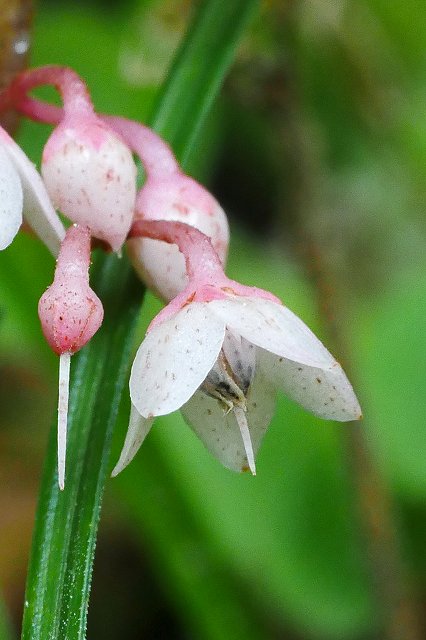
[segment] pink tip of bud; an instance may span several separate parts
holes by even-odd
[[[101,301],[89,286],[88,272],[90,261],[90,232],[88,228],[75,225],[68,229],[60,251],[55,272],[54,281],[40,299],[38,310],[43,332],[50,346],[57,354],[74,353],[83,347],[91,338],[101,325],[103,318],[103,309]]]
[[[136,193],[136,169],[130,150],[112,130],[95,115],[80,116],[71,119],[66,117],[63,121],[53,132],[44,149],[42,163],[42,173],[49,194],[56,207],[62,211],[73,222],[89,227],[93,236],[108,243],[114,251],[118,251],[124,242],[133,218]]]

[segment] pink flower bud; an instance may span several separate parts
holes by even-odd
[[[114,251],[118,251],[125,240],[133,218],[136,190],[136,169],[130,150],[110,128],[92,113],[67,116],[53,132],[44,149],[42,163],[42,174],[49,194],[55,206],[74,222],[89,227],[92,235],[108,243]]]
[[[101,325],[103,318],[103,307],[99,299],[89,286],[88,272],[90,261],[90,232],[88,228],[75,225],[68,229],[59,254],[53,283],[42,296],[39,303],[38,310],[43,332],[50,346],[57,354],[74,353],[84,346],[91,338]]]
[[[135,220],[173,220],[195,227],[211,239],[212,244],[222,263],[226,260],[229,238],[229,230],[226,215],[214,197],[203,187],[191,178],[178,171],[166,177],[149,177],[137,196]],[[170,300],[185,288],[187,281],[187,276],[184,258],[176,246],[158,240],[137,238],[128,242],[130,256],[133,264],[141,278],[165,300]]]

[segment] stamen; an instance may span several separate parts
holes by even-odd
[[[58,477],[59,489],[64,490],[66,450],[67,430],[68,409],[69,391],[70,363],[71,353],[67,352],[60,355],[59,368],[59,387],[58,410],[58,431],[57,435],[58,453]]]
[[[234,372],[226,358],[222,349],[215,364],[209,373],[202,385],[203,391],[208,395],[218,400],[223,406],[227,414],[233,409],[234,405],[243,406],[244,408],[246,402],[244,393],[239,386],[237,381],[234,376]]]
[[[247,421],[244,409],[238,406],[234,406],[233,411],[239,427],[241,434],[249,467],[252,474],[254,477],[256,475],[256,471],[254,455],[251,438]]]

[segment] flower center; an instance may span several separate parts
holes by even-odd
[[[232,411],[238,425],[246,454],[248,465],[253,475],[256,473],[254,455],[246,412],[247,412],[247,396],[253,377],[255,369],[255,350],[252,344],[238,336],[233,334],[227,329],[225,335],[224,343],[217,360],[201,387],[206,394],[218,400],[227,414]]]
[[[246,404],[246,400],[244,390],[240,388],[234,372],[231,367],[222,349],[214,366],[209,373],[202,386],[203,391],[220,402],[227,413],[236,406],[245,408]]]
[[[222,349],[214,366],[209,373],[202,386],[205,393],[220,401],[227,413],[236,406],[246,409],[246,398],[255,370],[255,351],[253,345],[227,329]]]

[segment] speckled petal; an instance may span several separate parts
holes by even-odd
[[[5,249],[13,240],[19,229],[22,222],[23,196],[20,178],[9,158],[5,150],[0,145],[0,250]]]
[[[238,333],[255,345],[283,357],[312,366],[329,368],[334,364],[335,360],[309,328],[291,311],[287,307],[259,297],[230,296],[226,299],[209,302],[211,309],[223,319],[231,330]]]
[[[114,477],[117,475],[132,461],[146,437],[150,430],[153,422],[153,419],[149,420],[140,415],[135,406],[132,403],[129,424],[129,425],[124,444],[118,461],[112,472],[111,476]]]
[[[139,348],[132,367],[130,382],[130,393],[132,401],[141,415],[147,418],[167,414],[181,407],[191,396],[204,380],[216,360],[223,342],[225,330],[224,322],[209,312],[208,304],[202,303],[190,303],[168,320],[156,326],[149,332]]]
[[[136,168],[130,151],[118,137],[114,135],[104,123],[95,119],[84,125],[80,123],[74,127],[68,125],[66,121],[57,127],[49,139],[44,149],[42,163],[42,173],[47,189],[54,204],[72,221],[90,228],[92,235],[108,243],[114,251],[118,251],[125,240],[133,218],[136,193]]]
[[[268,352],[259,349],[258,362],[271,382],[288,396],[313,414],[325,419],[340,421],[359,420],[362,416],[359,404],[352,387],[340,365],[335,361],[330,368],[311,367],[299,362],[294,362],[285,358],[273,356]]]
[[[206,447],[225,467],[239,472],[248,470],[248,463],[239,426],[232,410],[227,415],[219,402],[202,391],[197,391],[194,395],[181,409],[184,419],[202,441]],[[264,435],[272,419],[274,413],[276,393],[273,387],[258,368],[247,396],[247,411],[246,415],[254,453],[256,456]]]
[[[41,177],[32,163],[16,143],[10,138],[3,135],[5,141],[4,148],[20,177],[23,193],[23,213],[26,220],[33,230],[55,256],[58,255],[60,244],[65,236],[65,230],[51,202]]]

